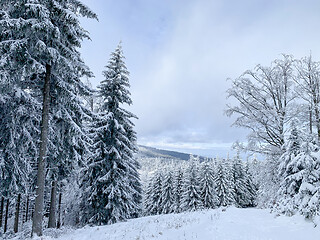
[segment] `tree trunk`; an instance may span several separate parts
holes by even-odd
[[[318,142],[320,142],[320,114],[318,105],[315,105],[314,108],[315,116],[316,126],[317,128]]]
[[[21,194],[19,193],[17,198],[16,209],[15,215],[14,228],[14,232],[16,233],[18,232],[19,218],[20,206],[21,198]]]
[[[90,106],[92,113],[94,109],[94,103],[93,96],[90,100]]]
[[[61,210],[62,196],[61,187],[61,183],[60,185],[60,190],[58,204],[58,215],[57,224],[57,228],[60,228],[61,226]]]
[[[310,106],[309,109],[309,128],[311,135],[312,133],[312,106]]]
[[[4,198],[2,195],[1,199],[0,214],[0,229],[2,226],[3,213],[4,205]]]
[[[9,204],[9,198],[7,199],[6,208],[5,220],[4,225],[4,234],[7,230],[7,224],[8,218]]]
[[[26,223],[28,220],[29,206],[29,197],[27,194],[26,206],[25,221]]]
[[[55,228],[56,226],[56,192],[57,192],[56,188],[56,184],[57,184],[56,180],[53,180],[52,183],[51,197],[50,202],[50,210],[49,215],[48,228]]]
[[[47,147],[48,136],[49,118],[50,96],[50,87],[51,67],[48,63],[46,66],[46,73],[44,85],[43,96],[42,122],[41,123],[41,134],[39,154],[37,176],[36,193],[35,206],[33,220],[32,231],[32,235],[34,234],[38,236],[42,236],[43,207],[44,203],[44,198],[45,176],[45,167]]]

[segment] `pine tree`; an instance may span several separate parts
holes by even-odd
[[[248,197],[249,193],[246,187],[246,178],[245,173],[243,167],[242,161],[238,153],[235,158],[233,160],[231,168],[233,184],[234,188],[234,193],[235,205],[238,207],[244,207],[248,205],[249,204]]]
[[[153,184],[152,177],[149,177],[146,181],[146,185],[143,192],[144,193],[143,198],[143,215],[146,216],[151,215],[150,211],[153,205],[152,194],[153,188]]]
[[[300,152],[295,158],[295,165],[300,171],[296,175],[296,179],[301,181],[296,203],[298,207],[299,212],[304,216],[309,219],[313,219],[314,216],[319,215],[320,208],[319,204],[320,198],[320,159],[317,147],[310,140],[301,144]]]
[[[218,198],[218,206],[228,206],[234,203],[234,199],[233,188],[230,188],[230,182],[227,170],[226,171],[225,163],[221,160],[219,161],[218,162],[217,171],[215,175],[215,182],[216,190]]]
[[[172,173],[170,169],[166,169],[163,175],[162,194],[161,198],[162,200],[162,204],[161,209],[162,207],[162,213],[165,214],[172,213],[174,210],[174,184],[173,186],[174,181]]]
[[[200,189],[200,193],[202,201],[204,208],[211,209],[209,208],[214,208],[216,207],[218,203],[218,199],[217,194],[215,190],[214,172],[211,165],[210,165],[208,161],[206,161],[201,164],[201,170]]]
[[[154,215],[161,214],[162,212],[162,208],[161,208],[163,204],[162,200],[163,178],[162,173],[158,170],[157,170],[150,180],[148,186],[146,193],[145,202],[145,210],[148,216],[149,215]]]
[[[136,134],[133,130],[134,123],[130,120],[137,117],[121,107],[124,104],[131,105],[132,101],[130,97],[129,86],[129,73],[125,65],[121,45],[119,44],[115,51],[111,55],[108,65],[106,66],[107,70],[103,72],[105,78],[98,87],[99,94],[103,99],[103,104],[99,107],[99,111],[93,123],[93,150],[94,154],[89,162],[88,168],[85,173],[89,179],[84,184],[89,200],[88,204],[93,206],[89,210],[90,222],[97,224],[110,224],[130,218],[140,212],[141,196],[141,185],[139,175],[137,171],[138,164],[132,155],[137,151],[136,142]]]
[[[175,172],[174,179],[174,190],[173,188],[174,194],[174,201],[173,205],[174,211],[175,213],[179,213],[182,212],[182,198],[183,192],[184,172],[182,168],[180,167],[178,167]]]
[[[78,16],[93,18],[97,16],[78,0],[64,0],[60,1],[54,0],[47,1],[31,0],[19,0],[17,1],[4,1],[3,5],[6,12],[2,12],[0,25],[1,31],[0,45],[1,61],[5,66],[6,72],[11,79],[18,79],[17,86],[23,86],[36,99],[41,102],[41,92],[43,92],[43,108],[41,128],[41,134],[37,180],[37,189],[35,209],[33,224],[33,232],[37,235],[42,235],[42,227],[46,157],[48,137],[49,132],[50,108],[51,103],[57,102],[60,116],[71,126],[70,132],[81,132],[81,127],[76,124],[75,118],[81,119],[81,115],[74,114],[79,112],[78,97],[84,89],[81,84],[80,77],[85,75],[90,76],[91,74],[81,59],[78,49],[81,45],[81,41],[85,38],[89,38],[88,34],[80,25]],[[75,111],[70,110],[75,108]]]
[[[258,188],[256,184],[255,184],[253,180],[252,175],[249,170],[249,167],[248,162],[246,162],[245,167],[245,179],[246,199],[244,207],[254,207],[257,205],[256,201]]]
[[[192,155],[191,157],[188,166],[185,171],[184,176],[183,189],[182,202],[181,206],[184,211],[193,211],[204,208],[203,207],[203,206],[200,193],[200,184],[199,179],[198,164],[197,159],[193,159]]]
[[[278,192],[278,205],[276,206],[280,212],[284,213],[290,216],[294,214],[297,210],[297,194],[299,190],[301,183],[301,176],[300,172],[302,169],[301,162],[297,161],[298,160],[296,157],[300,151],[300,146],[301,142],[300,138],[299,133],[295,125],[293,125],[290,135],[287,141],[284,146],[285,151],[280,158],[279,171],[279,176],[281,180],[280,185]]]
[[[278,170],[279,164],[279,160],[277,156],[269,156],[264,160],[266,161],[261,161],[261,172],[254,172],[259,175],[258,176],[260,180],[259,181],[259,187],[257,197],[257,203],[259,207],[266,208],[266,207],[271,208],[275,207],[277,201],[279,186],[280,178]]]

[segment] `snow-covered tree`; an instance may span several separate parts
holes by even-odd
[[[137,151],[136,142],[136,134],[133,129],[134,124],[131,119],[136,118],[133,114],[122,108],[124,104],[131,105],[132,101],[130,97],[128,72],[124,62],[124,58],[121,45],[119,44],[115,51],[111,53],[111,57],[103,73],[105,78],[99,85],[99,94],[103,99],[103,103],[100,107],[93,124],[93,150],[94,154],[89,161],[88,169],[84,172],[88,177],[88,181],[83,183],[87,193],[89,195],[87,204],[93,206],[89,212],[90,222],[98,224],[109,224],[131,218],[133,214],[138,214],[140,210],[141,198],[141,185],[137,168],[139,166],[133,155]]]
[[[171,171],[171,169],[166,169],[163,174],[162,190],[162,194],[161,198],[162,200],[162,204],[161,209],[162,207],[162,213],[165,214],[172,213],[174,210],[174,202],[175,198],[174,191],[174,180],[173,175]]]
[[[183,187],[182,203],[181,206],[184,211],[193,211],[204,208],[203,207],[203,206],[200,193],[200,184],[198,164],[199,164],[197,160],[192,157],[191,157],[189,161],[188,167],[185,169]]]
[[[218,204],[218,196],[217,196],[214,176],[214,172],[211,164],[207,161],[206,161],[201,164],[200,172],[201,176],[200,181],[200,195],[202,200],[203,206],[203,207],[208,209],[211,208],[215,208]]]
[[[293,123],[290,135],[287,141],[283,147],[285,151],[282,155],[279,160],[279,177],[281,181],[280,186],[278,193],[279,198],[277,207],[281,210],[280,211],[288,215],[293,215],[295,212],[297,207],[296,198],[298,192],[301,184],[301,176],[300,172],[302,169],[300,165],[301,163],[296,161],[298,160],[296,157],[300,151],[301,137],[297,128]]]
[[[228,206],[233,204],[235,200],[234,199],[234,195],[232,186],[230,183],[231,180],[227,169],[224,161],[219,159],[216,172],[214,180],[215,180],[216,191],[218,198],[218,206]]]
[[[301,171],[297,174],[301,182],[297,198],[298,209],[300,213],[306,217],[306,218],[311,219],[315,216],[320,214],[320,204],[319,206],[320,198],[320,160],[319,149],[311,141],[307,141],[301,144],[300,153],[296,157],[296,162],[295,166]]]
[[[227,115],[236,115],[237,117],[234,123],[235,126],[242,127],[250,130],[250,134],[248,135],[249,143],[245,148],[250,151],[271,154],[281,154],[281,148],[284,143],[285,125],[292,117],[294,114],[290,106],[295,95],[293,88],[293,66],[294,60],[291,56],[283,55],[283,59],[273,61],[270,67],[265,67],[258,64],[253,71],[247,71],[240,77],[232,81],[232,85],[228,91],[228,97],[232,97],[238,101],[238,105],[232,106],[228,106]]]
[[[182,203],[183,187],[184,177],[184,173],[183,169],[180,166],[176,168],[176,169],[174,177],[174,199],[173,208],[175,213],[178,213],[182,212]]]
[[[257,200],[256,202],[258,188],[256,184],[253,180],[253,178],[251,172],[250,173],[248,163],[247,161],[244,167],[245,169],[245,183],[246,195],[245,199],[246,199],[244,207],[253,207],[257,205]]]
[[[253,195],[252,194],[253,186],[251,186],[252,182],[245,171],[243,163],[238,153],[234,159],[233,159],[231,168],[233,184],[234,193],[235,205],[238,207],[244,207],[251,206],[252,204]]]
[[[301,60],[297,60],[296,63],[297,74],[294,79],[296,84],[296,91],[297,95],[307,103],[307,106],[304,105],[304,114],[301,116],[308,122],[309,128],[309,132],[312,133],[314,124],[316,126],[318,142],[320,139],[320,62],[313,61],[311,55],[303,58]]]
[[[162,173],[161,173],[158,169],[149,181],[146,192],[145,193],[145,202],[144,207],[145,205],[145,211],[147,215],[152,215],[161,214],[162,212],[162,204],[163,206],[162,199],[163,179]]]
[[[44,194],[45,170],[45,164],[49,127],[49,119],[50,105],[56,103],[60,111],[56,113],[68,123],[69,131],[74,132],[81,133],[81,126],[77,125],[78,121],[75,119],[81,119],[82,115],[77,115],[83,111],[79,107],[78,96],[86,91],[80,81],[80,77],[85,75],[90,76],[88,68],[81,59],[79,49],[81,42],[84,38],[89,38],[88,33],[80,26],[79,16],[94,18],[97,16],[86,6],[78,0],[64,0],[60,1],[54,0],[49,1],[29,0],[20,0],[16,1],[3,1],[4,11],[1,12],[1,19],[0,26],[1,30],[0,47],[1,63],[4,63],[5,72],[9,75],[10,79],[18,79],[18,87],[24,86],[34,97],[42,101],[40,92],[43,92],[43,107],[41,129],[41,134],[37,180],[37,188],[35,211],[33,225],[33,234],[42,235],[43,202]]]

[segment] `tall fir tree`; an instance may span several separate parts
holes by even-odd
[[[188,165],[184,174],[183,190],[182,201],[182,209],[185,211],[193,211],[198,210],[203,208],[203,206],[200,193],[200,187],[198,163],[198,159],[194,159],[191,155]]]
[[[182,168],[178,166],[174,174],[174,201],[173,205],[174,211],[175,213],[179,213],[182,212],[182,202],[183,188],[184,176],[184,172]]]
[[[283,147],[285,151],[280,158],[279,170],[280,186],[278,192],[278,203],[275,207],[281,212],[286,214],[290,216],[294,214],[297,210],[297,194],[299,190],[301,183],[301,176],[299,172],[303,169],[297,165],[296,156],[300,153],[301,137],[301,132],[300,134],[295,124],[293,124],[290,135]]]
[[[110,224],[130,218],[140,213],[141,206],[141,185],[139,176],[137,169],[139,166],[133,155],[137,151],[136,140],[136,134],[133,129],[134,125],[132,121],[136,116],[123,108],[124,104],[131,105],[132,101],[130,97],[129,86],[129,73],[125,65],[121,44],[119,44],[115,51],[111,55],[107,68],[103,73],[105,78],[98,87],[98,92],[103,101],[95,118],[92,129],[93,141],[93,150],[94,154],[89,161],[88,169],[84,172],[88,179],[83,184],[88,195],[88,208],[87,213],[90,218],[89,221],[96,224]]]
[[[162,213],[165,214],[172,213],[174,210],[174,182],[173,175],[171,171],[171,169],[166,169],[164,172],[163,176],[162,193],[162,198],[161,196],[162,202]]]
[[[249,195],[248,191],[246,187],[246,179],[245,172],[243,166],[242,160],[240,158],[239,153],[238,153],[232,162],[231,169],[232,179],[234,184],[233,184],[235,204],[238,207],[244,207],[248,205],[248,195]]]
[[[252,175],[250,171],[249,170],[249,166],[248,162],[246,162],[244,167],[245,169],[245,179],[246,199],[244,207],[255,207],[257,204],[257,196],[258,186],[254,183]]]
[[[158,169],[149,181],[148,187],[146,192],[145,201],[145,210],[147,215],[152,215],[161,214],[162,212],[162,204],[163,206],[162,199],[163,179],[162,173]]]
[[[297,199],[298,209],[300,213],[308,219],[313,220],[314,217],[320,213],[320,204],[319,206],[320,198],[320,161],[319,150],[317,146],[313,142],[311,139],[309,139],[301,144],[300,153],[296,156],[294,165],[300,170],[296,175],[296,179],[299,179],[301,182]]]
[[[85,38],[89,38],[88,34],[80,25],[79,16],[97,18],[96,14],[78,0],[50,0],[46,1],[34,0],[22,0],[14,1],[4,0],[3,6],[6,11],[1,11],[1,20],[0,24],[1,32],[0,45],[1,61],[5,66],[6,72],[11,79],[17,79],[17,86],[22,87],[43,105],[41,132],[37,179],[35,212],[33,220],[33,234],[42,235],[42,225],[45,179],[45,170],[47,155],[47,149],[51,104],[57,102],[57,107],[54,111],[58,114],[67,122],[71,132],[76,133],[82,133],[78,120],[84,115],[77,98],[86,91],[79,78],[85,75],[90,76],[91,74],[88,68],[81,59],[78,49],[81,45],[81,41]],[[41,98],[43,92],[43,103]]]
[[[203,207],[208,209],[213,208],[215,208],[218,204],[218,199],[217,194],[215,188],[216,188],[215,183],[214,176],[214,172],[211,164],[207,161],[206,161],[201,164],[201,168],[200,175],[201,173],[200,186],[200,193],[203,204]]]
[[[230,177],[228,173],[226,168],[225,163],[223,160],[219,160],[215,176],[215,182],[216,190],[218,198],[218,206],[228,206],[233,204],[234,203],[234,199],[233,188],[230,188]]]

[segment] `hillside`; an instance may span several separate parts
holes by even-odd
[[[190,156],[190,154],[173,151],[160,149],[155,148],[141,145],[139,145],[139,151],[137,155],[140,158],[160,158],[174,160],[185,160],[185,161],[189,160]],[[199,160],[204,160],[204,157],[195,155],[193,156],[198,157],[201,159]]]
[[[287,217],[283,216],[276,217],[267,210],[257,209],[239,209],[232,207],[225,210],[219,209],[195,212],[146,217],[130,220],[126,222],[112,225],[96,227],[87,227],[77,230],[65,230],[58,232],[47,232],[46,234],[59,236],[56,240],[85,240],[89,239],[100,240],[140,240],[144,239],[175,240],[191,240],[195,239],[204,240],[258,240],[299,240],[303,239],[314,240],[318,240],[320,235],[320,227],[316,227],[311,223],[307,222],[300,216]],[[41,240],[53,240],[53,237],[45,236]]]

